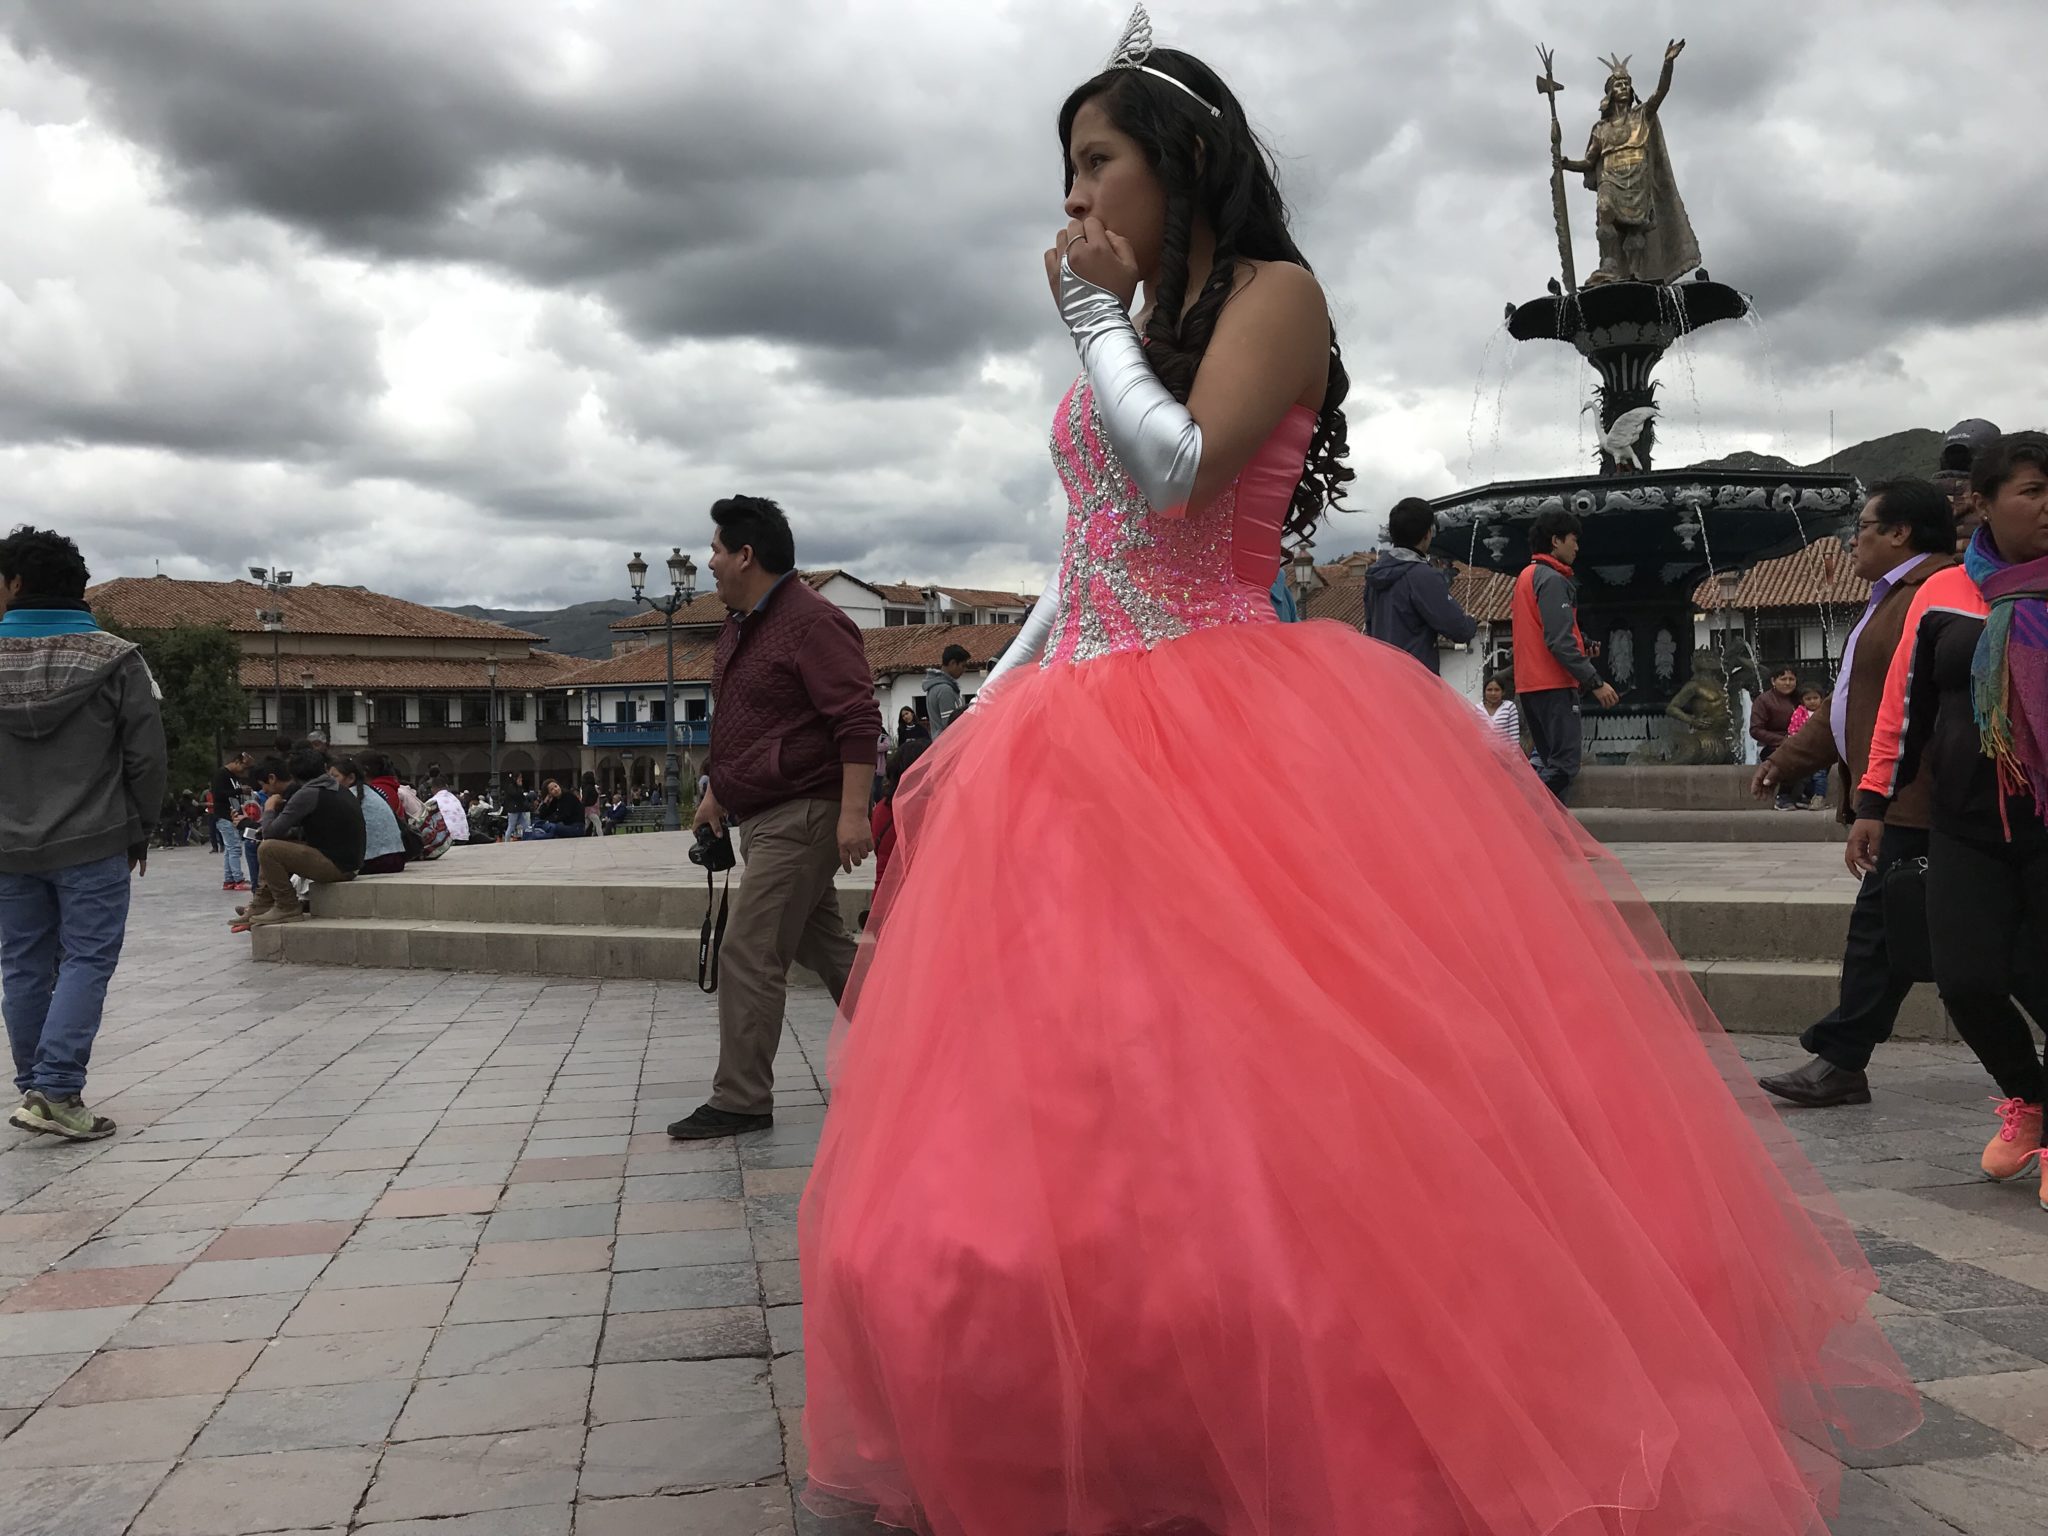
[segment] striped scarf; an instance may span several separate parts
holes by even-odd
[[[1984,752],[1996,765],[2002,805],[2015,795],[2031,795],[2042,821],[2048,822],[2048,556],[2016,565],[2001,559],[1987,529],[1980,527],[1966,552],[1965,567],[1989,606],[1988,618],[1972,659],[1973,710]]]

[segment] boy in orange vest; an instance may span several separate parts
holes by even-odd
[[[1523,721],[1527,724],[1536,750],[1540,777],[1561,801],[1580,770],[1582,753],[1581,693],[1590,692],[1604,708],[1619,702],[1614,688],[1598,679],[1576,620],[1576,582],[1572,567],[1578,553],[1582,524],[1578,517],[1561,509],[1539,514],[1530,531],[1533,560],[1516,578],[1512,607],[1515,685]]]

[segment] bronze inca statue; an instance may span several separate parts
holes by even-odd
[[[1657,88],[1647,102],[1637,98],[1625,56],[1604,60],[1610,69],[1605,92],[1584,160],[1571,160],[1556,151],[1558,167],[1585,175],[1587,185],[1597,191],[1597,231],[1601,262],[1587,286],[1618,281],[1672,283],[1699,266],[1699,250],[1683,204],[1678,195],[1658,113],[1671,87],[1675,62],[1685,45],[1681,38],[1667,47]]]
[[[1732,760],[1733,716],[1725,669],[1721,660],[1712,650],[1702,649],[1694,653],[1694,674],[1667,706],[1666,715],[1685,727],[1672,740],[1668,761],[1679,764],[1694,765],[1727,763]]]

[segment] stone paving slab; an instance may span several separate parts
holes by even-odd
[[[81,1148],[0,1132],[0,1520],[8,1536],[244,1536],[291,1531],[337,1536],[853,1536],[801,1510],[802,1325],[793,1218],[825,1114],[819,1072],[832,1006],[816,989],[792,993],[776,1127],[739,1145],[673,1146],[661,1131],[703,1096],[715,1059],[715,1008],[689,984],[260,965],[227,932],[208,860],[161,854],[138,891],[131,937],[93,1069],[95,1103],[123,1124],[117,1138]],[[1928,1424],[1905,1444],[1853,1459],[1836,1536],[2038,1536],[2048,1495],[2048,1220],[2026,1186],[1987,1186],[1974,1167],[1988,1129],[1984,1074],[1959,1047],[1915,1042],[1890,1045],[1876,1063],[1878,1103],[1787,1118],[1865,1235],[1884,1290],[1872,1305],[1927,1393]],[[1822,861],[1743,870],[1715,849],[1635,847],[1629,859],[1647,885],[1687,891],[1743,879],[1814,891],[1835,875]],[[1788,1040],[1744,1042],[1759,1071],[1798,1059]],[[653,869],[663,838],[621,840]]]

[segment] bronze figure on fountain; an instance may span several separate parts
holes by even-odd
[[[1668,44],[1657,88],[1647,102],[1637,98],[1625,56],[1602,60],[1610,68],[1597,122],[1593,126],[1584,160],[1571,160],[1562,155],[1561,132],[1553,121],[1553,156],[1557,168],[1583,174],[1588,187],[1597,192],[1597,238],[1602,262],[1586,286],[1623,281],[1667,284],[1677,281],[1700,265],[1698,245],[1676,186],[1658,112],[1670,89],[1676,60],[1686,45],[1682,38]]]

